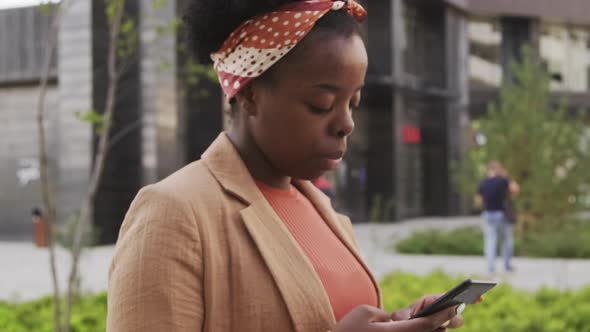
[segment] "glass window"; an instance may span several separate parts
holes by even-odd
[[[405,34],[404,38],[405,44],[403,57],[404,61],[404,65],[405,79],[420,85],[433,86],[440,88],[446,87],[445,76],[446,61],[445,52],[445,9],[443,6],[431,5],[426,5],[412,1],[405,1],[404,10],[405,25],[404,30]]]
[[[555,91],[580,92],[584,92],[589,89],[590,47],[589,43],[590,39],[590,29],[550,23],[542,23],[540,41],[540,54],[552,78],[551,88]]]
[[[469,42],[470,46],[469,65],[469,74],[472,87],[482,86],[491,87],[499,87],[502,80],[501,51],[501,34],[499,22],[494,19],[489,19],[477,18],[470,21],[468,25]]]

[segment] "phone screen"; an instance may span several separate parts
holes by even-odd
[[[489,290],[497,285],[497,282],[487,281],[477,281],[468,279],[449,291],[434,302],[410,318],[415,318],[428,316],[445,309],[453,306],[462,304],[463,303],[468,304],[472,303]]]

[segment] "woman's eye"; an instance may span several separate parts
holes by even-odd
[[[312,113],[318,114],[331,112],[333,108],[332,107],[327,109],[323,108],[316,107],[311,105],[308,105],[309,108]]]

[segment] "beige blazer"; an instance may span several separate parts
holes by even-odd
[[[320,280],[309,260],[257,187],[231,141],[222,133],[203,155],[202,159],[187,166],[158,183],[143,188],[132,203],[121,228],[109,274],[107,332],[151,331],[203,331],[214,332],[237,331],[328,331],[336,324],[330,303]],[[313,204],[333,231],[362,263],[354,238],[352,226],[348,218],[335,213],[328,198],[307,181],[293,182]],[[372,275],[374,286],[379,289]]]

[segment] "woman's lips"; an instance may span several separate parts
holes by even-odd
[[[331,170],[336,169],[341,162],[342,160],[342,158],[334,159],[326,158],[325,161],[326,169]]]
[[[342,160],[344,153],[343,151],[339,151],[332,153],[325,156],[322,159],[323,168],[327,170],[332,170],[336,168],[342,161]]]

